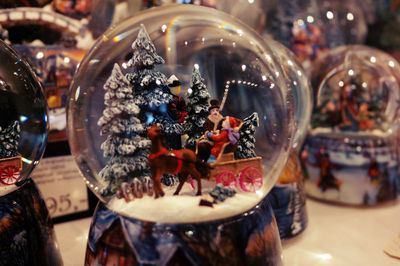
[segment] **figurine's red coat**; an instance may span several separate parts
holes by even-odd
[[[211,150],[211,154],[215,156],[215,157],[219,157],[218,156],[221,151],[224,144],[229,142],[229,140],[228,136],[229,132],[227,131],[221,131],[219,135],[212,135],[211,138],[214,142],[214,145],[212,149]]]

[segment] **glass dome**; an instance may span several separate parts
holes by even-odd
[[[226,0],[220,0],[216,1],[176,1],[182,4],[187,4],[202,5],[222,11],[233,16],[249,26],[263,36],[271,35],[275,39],[293,51],[303,65],[307,70],[315,59],[331,49],[342,45],[363,43],[367,34],[367,20],[362,9],[359,8],[359,4],[357,0],[342,1],[340,0],[309,0],[311,1],[287,0],[280,1],[272,0],[238,0],[234,1]],[[170,5],[169,1],[158,1],[158,2],[145,5],[143,4],[130,12],[136,13],[138,9],[142,9],[149,8],[155,5]]]
[[[364,46],[357,45],[338,47],[316,61],[311,70],[311,82],[315,95],[315,102],[311,122],[311,129],[302,148],[301,157],[304,171],[308,177],[305,181],[305,188],[309,196],[326,201],[355,205],[372,205],[395,199],[398,180],[398,170],[399,160],[397,147],[399,119],[399,92],[400,70],[398,62],[391,56],[379,50]]]
[[[21,186],[29,177],[32,171],[42,157],[47,139],[47,132],[48,128],[47,119],[47,106],[41,86],[33,72],[26,62],[21,59],[11,48],[2,41],[0,41],[0,91],[1,111],[0,138],[1,142],[0,155],[0,196],[7,194]]]
[[[398,62],[391,56],[379,50],[359,45],[345,46],[334,49],[321,59],[315,62],[311,72],[311,81],[316,94],[316,101],[312,119],[312,132],[352,135],[368,135],[383,136],[395,132],[398,125],[400,70]]]
[[[293,141],[293,149],[298,150],[303,142],[309,128],[313,103],[313,98],[311,86],[308,77],[297,58],[288,48],[266,36],[264,38],[270,46],[275,47],[274,51],[280,51],[276,54],[279,64],[282,68],[283,77],[286,82],[288,90],[289,100],[293,102],[294,109],[290,111],[294,117],[295,129],[295,133]]]
[[[110,209],[134,218],[160,222],[186,222],[214,220],[239,214],[256,205],[268,192],[276,181],[285,163],[293,141],[294,127],[293,117],[289,111],[295,109],[276,54],[281,52],[279,46],[271,45],[246,26],[228,15],[213,9],[188,5],[172,5],[143,11],[111,28],[98,40],[82,62],[73,81],[68,109],[68,132],[71,149],[88,185]],[[200,175],[207,178],[201,180],[202,197],[195,196],[199,192],[197,176],[192,170],[193,182],[187,182],[186,163],[192,164],[195,160],[205,167]],[[240,139],[230,141],[232,149],[219,150],[216,139],[228,128]],[[178,178],[163,177],[160,185],[159,170],[167,166],[174,168],[171,172],[164,168],[163,173],[177,174],[179,168],[183,187],[178,196],[171,196],[178,187],[173,181]],[[197,159],[182,151],[172,154],[167,150],[163,150],[158,144],[179,150],[182,146],[197,151]],[[213,140],[211,153],[208,158],[203,158],[203,141]],[[203,129],[211,121],[213,126],[221,130],[219,136],[215,131]],[[166,141],[156,142],[162,132]],[[215,204],[215,208],[204,207],[203,204]],[[216,117],[208,116],[216,112]]]
[[[347,1],[327,0],[319,1],[315,0],[307,1],[279,1],[271,8],[267,12],[267,17],[263,33],[270,34],[277,40],[293,51],[307,70],[313,61],[321,55],[333,48],[343,45],[363,43],[367,32],[367,27],[363,12],[358,7],[356,1]]]

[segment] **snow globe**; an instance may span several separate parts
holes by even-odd
[[[68,97],[69,89],[74,73],[80,61],[94,40],[91,33],[88,29],[87,20],[79,16],[72,17],[60,14],[61,10],[54,10],[52,5],[48,5],[44,8],[29,7],[14,5],[12,8],[0,9],[0,17],[5,18],[0,21],[0,38],[10,45],[25,61],[29,62],[44,90],[47,102],[49,117],[49,131],[48,142],[45,158],[52,148],[63,142],[67,147],[66,124],[66,102]],[[26,1],[25,5],[32,4],[36,1]],[[72,10],[72,2],[68,1]],[[62,7],[62,3],[56,6]],[[97,17],[93,16],[92,20]]]
[[[306,206],[306,200],[304,186],[304,178],[299,157],[299,152],[306,135],[308,129],[311,116],[312,106],[312,93],[308,78],[296,57],[291,51],[275,41],[268,40],[270,44],[279,47],[280,53],[277,55],[283,70],[282,72],[289,88],[290,101],[294,103],[294,108],[290,113],[294,116],[296,132],[294,136],[292,149],[286,165],[277,182],[267,197],[274,211],[278,226],[281,239],[284,240],[299,235],[307,227],[308,221]]]
[[[132,265],[143,263],[153,265],[174,263],[179,265],[222,264],[281,264],[281,249],[278,228],[272,211],[265,197],[277,180],[284,166],[293,143],[294,119],[290,111],[294,106],[276,54],[280,52],[241,22],[217,10],[191,5],[171,5],[142,11],[105,32],[102,38],[98,40],[81,63],[72,83],[68,111],[68,133],[71,149],[88,185],[101,200],[94,215],[89,235],[85,264],[111,264],[117,261]]]
[[[336,48],[315,63],[311,73],[311,81],[315,95],[315,101],[311,124],[312,128],[309,132],[302,150],[301,156],[307,175],[305,185],[307,194],[312,197],[332,202],[354,205],[373,205],[395,199],[400,187],[400,181],[398,171],[399,162],[398,153],[399,96],[400,67],[398,63],[393,57],[379,50],[363,46],[356,45]]]
[[[367,31],[366,20],[356,1],[336,1],[326,0],[320,1],[314,0],[306,1],[294,1],[286,0],[284,1],[277,1],[275,6],[269,9],[267,13],[266,32],[270,34],[277,40],[293,51],[302,63],[304,68],[308,70],[311,66],[314,60],[331,49],[341,45],[362,43],[365,38]]]
[[[41,86],[31,68],[7,45],[0,40],[0,57],[1,61],[0,72],[1,115],[0,126],[0,223],[1,229],[0,234],[0,265],[62,265],[61,258],[55,240],[53,228],[48,211],[38,189],[30,177],[31,173],[39,161],[43,153],[47,139],[48,126],[47,121],[47,106]]]

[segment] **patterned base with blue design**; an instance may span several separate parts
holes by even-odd
[[[25,265],[36,266],[42,266],[63,265],[61,255],[57,247],[53,226],[47,209],[38,189],[32,180],[28,179],[22,187],[4,196],[0,197],[0,265],[9,266],[21,266]]]
[[[385,137],[368,137],[348,138],[337,136],[325,136],[311,135],[307,137],[302,153],[302,162],[306,171],[307,177],[305,183],[305,189],[308,195],[315,198],[327,201],[353,205],[372,205],[397,199],[400,191],[399,158],[397,147],[398,141],[395,136]]]
[[[243,214],[233,217],[221,220],[198,223],[178,224],[163,224],[139,220],[122,216],[108,209],[103,203],[99,204],[94,215],[89,235],[85,265],[281,265],[281,244],[276,221],[268,201],[266,197],[260,204]]]

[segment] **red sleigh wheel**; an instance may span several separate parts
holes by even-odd
[[[5,185],[10,185],[15,184],[18,180],[20,176],[20,172],[18,167],[12,165],[8,165],[0,169],[0,182]]]
[[[262,179],[262,175],[260,171],[256,168],[252,167],[247,167],[241,172],[239,180],[240,186],[243,191],[248,192],[254,192],[262,187],[263,180]]]
[[[225,172],[220,173],[217,178],[216,182],[217,184],[221,184],[226,187],[236,188],[237,187],[237,183],[235,174],[231,172],[227,171],[223,171]]]

